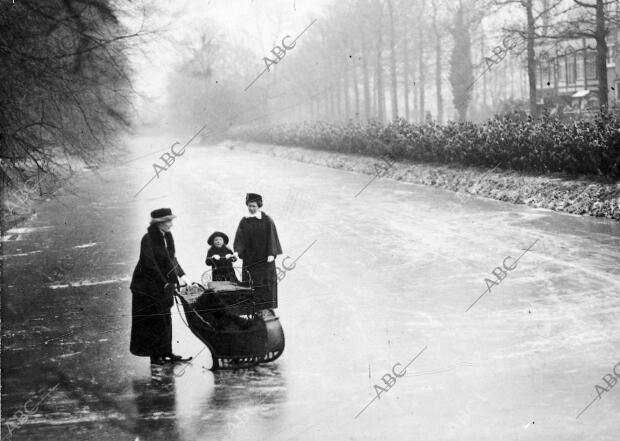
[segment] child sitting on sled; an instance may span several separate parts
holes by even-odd
[[[213,268],[212,273],[212,281],[228,281],[238,283],[238,281],[232,263],[237,260],[231,249],[226,246],[228,244],[229,240],[228,236],[222,232],[216,231],[208,238],[208,245],[210,245],[205,262],[209,266]]]

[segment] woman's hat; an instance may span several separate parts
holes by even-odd
[[[213,233],[212,233],[208,239],[207,244],[208,242],[208,245],[212,246],[215,238],[220,236],[223,240],[225,245],[227,245],[229,241],[229,239],[227,235],[222,232],[217,231]]]
[[[171,208],[161,208],[151,211],[151,217],[150,224],[160,223],[161,222],[165,222],[176,218],[176,216],[172,214]]]
[[[259,194],[252,193],[248,193],[247,192],[245,202],[246,200],[246,205],[247,205],[252,202],[256,202],[259,207],[262,207],[263,203],[262,196]]]

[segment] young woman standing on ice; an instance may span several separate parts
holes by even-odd
[[[261,209],[263,205],[262,195],[249,192],[246,196],[246,204],[249,214],[242,218],[237,229],[233,246],[235,253],[243,260],[242,271],[242,279],[245,283],[251,278],[255,291],[255,299],[258,309],[272,309],[277,308],[277,279],[275,257],[283,253],[282,251],[274,221],[265,213]]]

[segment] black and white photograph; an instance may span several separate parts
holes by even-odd
[[[412,441],[620,441],[620,0],[0,0],[0,353],[0,441],[368,441],[392,439]]]

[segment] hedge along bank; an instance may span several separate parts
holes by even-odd
[[[501,162],[491,169],[487,171],[481,176],[474,180],[473,184],[467,184],[463,191],[455,190],[456,194],[456,199],[461,203],[459,204],[455,202],[451,201],[450,204],[451,208],[450,212],[454,213],[455,209],[463,207],[460,204],[466,204],[470,201],[473,196],[480,196],[479,191],[482,187],[482,184],[486,182],[488,184],[493,184],[493,181],[489,180],[488,176],[501,165]]]
[[[237,139],[288,146],[296,146],[342,153],[368,155],[377,157],[389,152],[398,160],[409,160],[423,163],[488,167],[501,162],[502,168],[544,174],[556,172],[578,175],[583,174],[620,178],[620,115],[598,114],[594,121],[578,121],[570,123],[547,117],[537,120],[530,119],[522,120],[507,116],[488,120],[482,123],[464,122],[452,122],[442,125],[432,123],[415,124],[399,119],[384,125],[377,123],[305,123],[293,125],[253,126],[237,129],[231,134]]]

